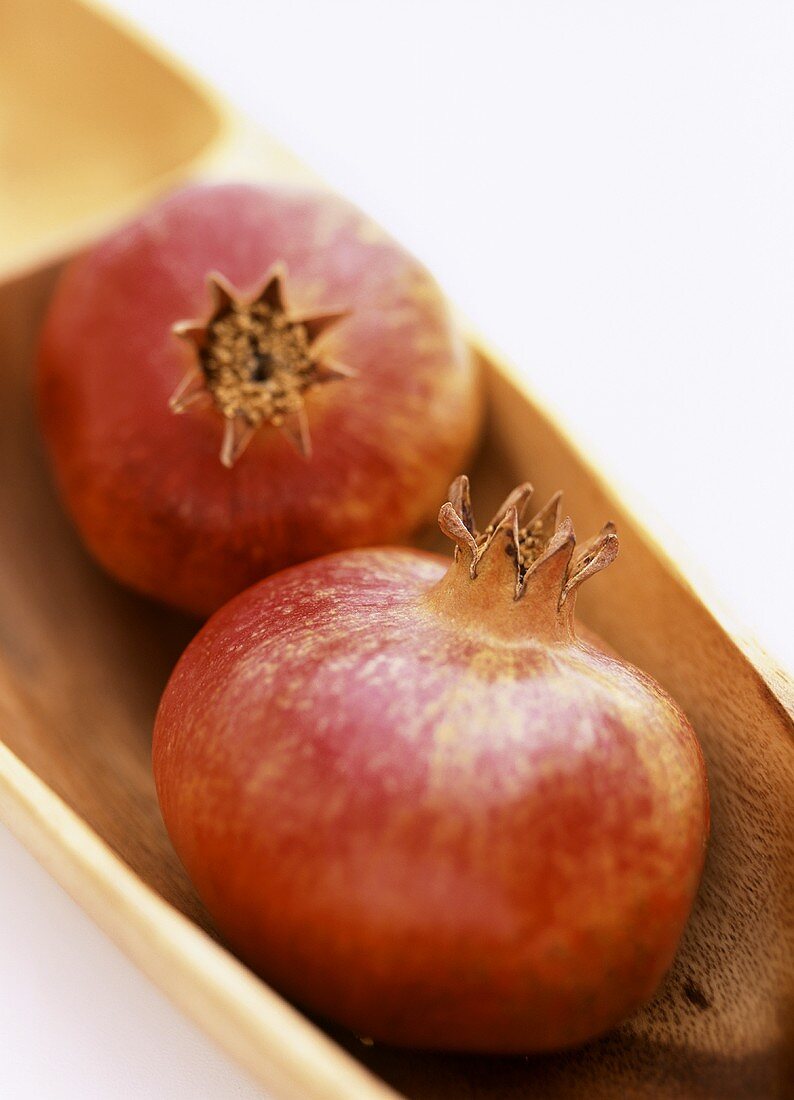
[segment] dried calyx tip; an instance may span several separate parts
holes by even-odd
[[[208,321],[179,321],[172,327],[175,334],[193,345],[197,360],[168,402],[172,411],[179,414],[198,404],[213,404],[225,421],[220,457],[224,466],[232,467],[259,428],[269,424],[279,429],[306,459],[311,456],[311,444],[303,394],[314,386],[340,378],[355,377],[355,370],[316,352],[314,344],[328,328],[349,316],[349,311],[330,311],[307,316],[292,316],[286,305],[284,286],[286,267],[282,262],[273,266],[254,295],[244,296],[216,271],[207,276],[213,304]]]
[[[527,506],[534,489],[529,483],[522,483],[511,492],[483,531],[477,529],[471,504],[469,479],[461,474],[450,487],[448,502],[442,506],[438,517],[441,529],[455,544],[456,561],[461,555],[468,556],[470,578],[476,578],[485,555],[503,552],[513,559],[515,564],[515,599],[520,599],[533,577],[557,563],[560,574],[560,607],[583,581],[611,563],[617,554],[618,540],[614,524],[608,521],[597,535],[580,546],[578,553],[574,555],[576,542],[571,519],[562,515],[562,493],[558,491],[537,513],[527,518]]]

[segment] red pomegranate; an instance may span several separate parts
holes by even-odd
[[[256,580],[284,566],[341,548],[402,540],[432,512],[444,486],[474,442],[480,412],[473,362],[439,287],[421,265],[351,205],[325,192],[229,184],[197,187],[172,195],[74,261],[60,278],[41,333],[37,385],[41,423],[64,500],[91,552],[115,577],[144,593],[196,614],[207,614]]]
[[[417,1047],[498,1052],[537,1052],[580,1042],[611,1027],[653,993],[673,957],[700,879],[709,822],[706,774],[696,737],[678,706],[650,677],[577,637],[573,614],[577,586],[612,560],[618,545],[611,524],[575,555],[571,521],[561,520],[559,496],[527,523],[522,519],[529,488],[517,489],[482,535],[475,531],[465,479],[460,479],[440,515],[442,527],[456,543],[455,562],[403,548],[344,552],[286,570],[241,594],[208,622],[180,659],[161,701],[154,736],[154,771],[163,815],[173,843],[206,905],[233,948],[268,980],[300,1003],[374,1039]]]

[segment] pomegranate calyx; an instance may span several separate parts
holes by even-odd
[[[579,552],[574,560],[562,592],[561,603],[565,601],[579,586],[586,579],[608,566],[618,554],[619,542],[614,523],[610,522],[606,523],[600,532],[581,546]]]
[[[582,582],[611,563],[617,554],[618,540],[614,524],[608,522],[597,535],[581,545],[576,554],[576,539],[571,519],[562,514],[562,493],[558,492],[536,513],[527,519],[525,514],[533,489],[525,482],[511,492],[483,531],[478,530],[472,509],[468,477],[460,476],[449,489],[449,498],[440,511],[439,524],[442,530],[455,544],[455,561],[466,564],[469,579],[491,589],[495,586],[511,591],[513,601],[532,602],[538,623],[548,620],[550,630],[558,624],[563,634],[568,634],[575,593]]]
[[[178,415],[199,404],[214,405],[225,421],[220,457],[223,466],[232,467],[260,428],[268,424],[277,427],[306,460],[311,456],[311,442],[304,395],[316,385],[357,375],[355,369],[316,352],[315,344],[328,329],[348,317],[351,311],[341,310],[294,316],[286,305],[284,284],[287,269],[280,263],[273,266],[253,295],[243,295],[223,275],[212,271],[207,280],[213,303],[208,320],[180,320],[171,331],[192,345],[197,359],[171,396],[168,407]]]

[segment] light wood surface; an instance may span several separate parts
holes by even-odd
[[[78,245],[87,235],[98,233],[171,182],[183,177],[188,165],[197,167],[216,142],[222,140],[226,119],[208,99],[199,85],[135,36],[120,33],[116,24],[73,0],[12,0],[2,5],[0,47],[0,279],[33,267]]]
[[[54,222],[26,210],[33,246],[0,257],[0,270],[28,272],[0,286],[0,394],[4,416],[0,448],[0,729],[0,814],[66,888],[166,992],[279,1097],[378,1098],[399,1093],[416,1098],[512,1097],[784,1097],[792,1069],[791,1005],[794,1001],[794,932],[791,921],[794,856],[794,695],[790,682],[699,593],[626,503],[610,488],[495,354],[482,348],[489,398],[489,423],[473,479],[476,507],[484,513],[514,482],[529,477],[542,498],[561,486],[577,529],[586,534],[611,518],[620,530],[621,553],[616,565],[582,591],[582,616],[619,652],[656,676],[686,709],[701,739],[708,762],[713,804],[713,834],[703,886],[676,963],[655,1001],[611,1035],[579,1051],[533,1059],[462,1058],[371,1048],[333,1028],[329,1037],[250,974],[214,941],[211,925],[171,849],[159,817],[149,765],[151,723],[159,693],[194,624],[122,591],[90,562],[58,505],[38,441],[31,402],[31,362],[37,326],[54,276],[52,265],[19,262],[19,256],[54,257],[179,176],[211,175],[308,180],[312,175],[276,144],[252,132],[215,102],[86,10],[53,0],[53,9],[76,12],[71,52],[90,57],[100,41],[105,56],[129,57],[131,80],[139,63],[161,72],[159,86],[178,118],[186,97],[195,138],[166,166],[150,151],[125,153],[91,199],[103,207],[101,219],[64,201]],[[104,155],[117,137],[78,111],[62,121]],[[731,548],[739,568],[771,567],[763,546]],[[51,166],[43,165],[37,178],[43,200],[60,185]],[[149,133],[143,125],[121,137],[135,151]]]

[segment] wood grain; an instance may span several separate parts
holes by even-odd
[[[214,943],[211,923],[174,855],[159,817],[149,765],[150,731],[159,692],[195,624],[125,593],[91,563],[59,506],[37,437],[31,394],[31,363],[37,326],[55,272],[49,267],[0,287],[0,472],[0,734],[11,752],[0,755],[0,812],[42,861],[161,987],[279,1096],[379,1098],[394,1094],[378,1078],[406,1096],[431,1100],[500,1097],[753,1100],[794,1095],[792,1009],[794,1002],[794,728],[792,684],[732,627],[726,615],[699,596],[667,554],[494,353],[481,350],[489,391],[489,422],[481,454],[472,473],[476,508],[485,515],[517,480],[532,479],[541,500],[561,486],[576,526],[584,536],[612,518],[620,528],[621,554],[615,566],[583,589],[580,602],[583,618],[623,655],[655,675],[685,708],[705,748],[712,792],[713,832],[703,887],[675,964],[656,1000],[615,1032],[577,1051],[533,1059],[463,1058],[369,1047],[331,1027],[332,1042]],[[219,151],[213,173],[303,179],[307,175],[276,143],[239,129],[234,143]]]

